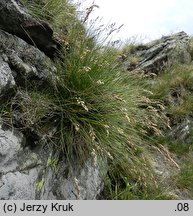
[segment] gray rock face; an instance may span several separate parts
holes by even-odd
[[[60,47],[59,43],[53,39],[53,31],[47,22],[36,20],[30,15],[29,15],[27,11],[24,7],[21,1],[11,0],[1,0],[0,3],[0,29],[2,29],[21,38],[27,42],[31,44],[35,45],[41,50],[46,53],[49,57],[54,57],[57,51]]]
[[[51,164],[49,152],[45,150],[32,150],[22,147],[23,135],[18,132],[13,133],[12,131],[8,130],[5,131],[0,127],[0,200],[15,199],[25,199],[23,200],[35,199],[96,199],[96,196],[101,192],[102,186],[102,179],[99,171],[99,167],[96,167],[88,160],[82,168],[78,170],[75,165],[70,168],[63,164],[59,164],[58,169]]]
[[[96,199],[97,197],[100,193],[103,187],[103,184],[100,171],[100,167],[96,167],[92,164],[91,160],[88,160],[83,167],[79,171],[76,167],[78,166],[73,165],[70,169],[66,166],[60,166],[60,167],[57,174],[53,175],[53,171],[49,169],[47,170],[45,179],[45,183],[41,191],[41,193],[39,193],[38,198],[43,199],[47,199],[48,196],[51,199],[60,199],[67,200],[65,199],[74,200],[80,199],[83,200],[89,200]],[[62,177],[64,174],[68,174],[66,178]],[[47,189],[50,188],[50,190]]]
[[[192,117],[186,117],[185,119],[180,122],[178,122],[172,126],[172,128],[170,132],[169,133],[169,137],[171,137],[174,141],[175,139],[178,143],[180,142],[182,144],[191,144],[193,139],[192,137],[193,125],[193,121]]]
[[[24,79],[29,79],[32,81],[33,79],[41,81],[45,81],[49,79],[54,72],[55,68],[51,60],[43,53],[38,49],[33,46],[28,44],[24,41],[16,36],[10,34],[0,29],[0,61],[1,65],[0,70],[0,76],[3,78],[0,82],[0,90],[6,85],[14,85],[14,79],[21,86],[23,81],[24,83]]]
[[[130,61],[128,56],[129,65],[127,65],[127,70],[129,71],[137,69],[138,70],[142,70],[146,73],[153,73],[157,74],[158,73],[167,67],[171,66],[177,63],[188,64],[191,62],[191,57],[189,51],[189,46],[188,42],[189,40],[189,36],[184,32],[179,32],[179,33],[169,36],[162,37],[161,39],[145,45],[143,46],[139,46],[134,54],[134,55],[136,59],[136,63],[134,64]],[[132,55],[129,57],[132,58]]]
[[[1,95],[2,94],[4,90],[8,90],[13,87],[15,86],[15,82],[13,77],[12,72],[9,66],[6,62],[3,61],[2,57],[0,57],[0,97]]]
[[[29,174],[26,174],[24,169],[22,170],[20,166],[20,159],[21,161],[20,154],[22,153],[22,149],[21,144],[22,136],[19,134],[15,135],[10,131],[4,131],[0,128],[0,199],[29,199],[34,197],[35,193],[35,191],[33,187],[36,180],[38,174],[37,170],[33,169]]]

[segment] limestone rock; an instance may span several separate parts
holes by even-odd
[[[142,46],[140,46],[136,48],[136,52],[134,52],[134,54],[128,56],[126,62],[130,62],[127,65],[127,69],[128,71],[135,70],[141,70],[145,72],[146,73],[154,73],[156,74],[163,70],[167,67],[171,66],[177,63],[188,64],[191,62],[191,57],[189,51],[189,36],[184,32],[179,32],[179,33],[169,36],[165,36],[158,40]],[[134,57],[138,60],[134,64],[129,60]]]
[[[174,140],[181,144],[191,144],[193,140],[192,136],[193,126],[193,121],[192,117],[186,117],[186,118],[180,121],[179,121],[172,125],[172,128],[168,135]]]
[[[55,40],[53,38],[53,31],[49,25],[49,24],[43,21],[40,21],[33,18],[24,7],[21,1],[19,0],[1,0],[0,3],[0,29],[2,29],[21,38],[27,42],[36,46],[50,57],[54,57],[54,56],[57,52],[57,51],[60,47],[59,43]]]
[[[23,140],[23,135],[18,132],[14,132],[0,128],[0,200],[9,199],[21,199],[25,200],[32,199],[82,199],[96,199],[96,197],[101,191],[103,187],[102,180],[99,170],[99,167],[96,167],[88,160],[80,170],[74,165],[72,165],[71,169],[61,162],[58,170],[47,161],[51,161],[49,152],[45,149],[33,149],[24,148],[22,144]]]
[[[47,170],[46,174],[45,183],[41,191],[39,194],[38,198],[43,199],[47,199],[48,197],[51,199],[60,199],[67,200],[65,199],[74,200],[78,199],[85,200],[91,200],[96,199],[98,195],[100,195],[101,192],[103,188],[103,182],[101,177],[100,168],[100,166],[96,167],[92,164],[91,160],[87,160],[84,166],[79,170],[75,164],[70,168],[64,165],[60,167],[56,174],[50,169]],[[65,179],[64,177],[65,175],[69,176]],[[50,188],[50,190],[47,189]]]
[[[15,85],[14,76],[13,78],[12,72],[7,62],[3,61],[2,57],[0,55],[0,96],[1,98],[2,94],[14,87]]]
[[[7,85],[14,85],[16,80],[17,85],[23,85],[25,80],[27,79],[31,81],[34,80],[38,80],[43,82],[48,80],[52,75],[54,73],[55,69],[53,62],[43,53],[40,50],[33,46],[28,44],[23,40],[0,29],[0,65],[1,63],[0,75],[2,78],[0,82],[0,89],[4,88]]]

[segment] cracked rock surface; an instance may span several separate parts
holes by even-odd
[[[0,56],[1,68],[0,66],[1,71],[0,76],[4,76],[5,81],[1,84],[0,88],[2,88],[1,86],[5,85],[11,82],[14,86],[14,80],[21,82],[18,84],[21,84],[23,76],[24,77],[31,80],[35,79],[47,81],[55,69],[53,64],[51,60],[43,53],[40,50],[33,46],[28,44],[23,40],[0,29]]]
[[[180,32],[173,35],[167,36],[162,37],[160,40],[157,40],[145,45],[137,47],[136,51],[134,52],[133,56],[135,56],[137,62],[138,63],[134,64],[131,63],[129,58],[132,58],[132,55],[128,55],[130,56],[126,59],[126,67],[128,71],[136,70],[141,70],[145,72],[146,73],[154,73],[156,74],[163,70],[167,67],[174,65],[177,63],[188,64],[191,62],[191,56],[189,52],[189,36],[184,32]]]
[[[43,21],[40,21],[33,18],[24,7],[24,6],[20,0],[1,0],[0,3],[0,29],[2,29],[8,32],[21,38],[27,42],[34,45],[34,44],[47,55],[50,57],[54,57],[54,56],[57,52],[57,51],[60,47],[59,43],[55,40],[53,38],[53,31],[49,25],[49,24]]]
[[[35,196],[34,183],[35,185],[38,175],[38,165],[33,167],[32,169],[28,169],[29,165],[35,164],[34,163],[33,159],[26,159],[24,155],[28,152],[23,151],[21,146],[22,140],[22,135],[18,132],[13,133],[13,132],[9,130],[5,131],[0,127],[0,200],[15,199],[33,199]],[[26,168],[22,170],[22,165]],[[28,153],[29,158],[32,156]],[[28,162],[27,164],[27,160],[29,160]]]
[[[50,165],[47,162],[50,155],[48,151],[44,149],[35,150],[31,150],[27,148],[22,148],[23,136],[20,132],[14,132],[0,128],[0,200],[17,199],[25,199],[23,200],[35,199],[95,199],[100,192],[102,187],[102,180],[100,176],[99,167],[94,167],[89,159],[81,169],[77,169],[77,166],[72,166],[70,170],[62,161],[57,171]]]
[[[3,91],[8,90],[15,86],[15,82],[14,78],[12,74],[12,72],[7,62],[3,61],[2,57],[0,57],[0,96]]]

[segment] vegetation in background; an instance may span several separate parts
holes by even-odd
[[[177,119],[184,118],[185,116],[190,114],[193,109],[192,85],[193,79],[193,73],[192,75],[193,66],[191,65],[177,65],[172,68],[168,69],[156,79],[156,82],[152,89],[154,93],[154,98],[161,100],[165,101],[164,102],[167,106],[167,112],[170,116],[171,119]]]
[[[189,119],[192,119],[193,113],[193,99],[192,95],[193,91],[193,65],[192,64],[188,65],[177,65],[173,67],[168,69],[162,74],[155,78],[155,81],[150,90],[155,93],[152,96],[154,100],[158,100],[162,101],[165,106],[165,114],[169,117],[171,125],[175,126],[181,123],[185,122],[189,122]],[[173,181],[173,187],[175,187],[182,192],[182,196],[192,198],[193,191],[192,184],[192,172],[193,160],[192,162],[193,147],[192,130],[191,132],[192,125],[187,123],[188,130],[190,130],[189,139],[183,139],[183,135],[178,134],[178,140],[170,136],[170,133],[165,132],[164,137],[156,137],[155,140],[161,144],[165,146],[178,157],[178,161],[180,165],[180,172],[172,177]]]

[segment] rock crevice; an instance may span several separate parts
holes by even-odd
[[[145,72],[146,73],[152,73],[157,74],[159,73],[167,67],[169,67],[173,65],[181,63],[184,64],[190,64],[191,60],[191,56],[189,52],[189,36],[184,32],[180,32],[170,36],[165,36],[163,37],[159,40],[157,40],[145,45],[140,49],[136,49],[136,53],[135,51],[134,54],[127,56],[126,63],[128,60],[127,69],[128,71],[135,70],[141,70]],[[137,59],[137,63],[134,65],[130,63],[130,58],[132,58],[132,55]]]
[[[1,0],[0,3],[0,29],[5,30],[5,31],[17,36],[24,40],[28,43],[38,47],[41,50],[48,56],[52,58],[56,55],[58,50],[60,49],[60,45],[53,37],[53,31],[49,24],[43,21],[37,20],[32,17],[27,11],[24,7],[21,1],[9,0]]]

